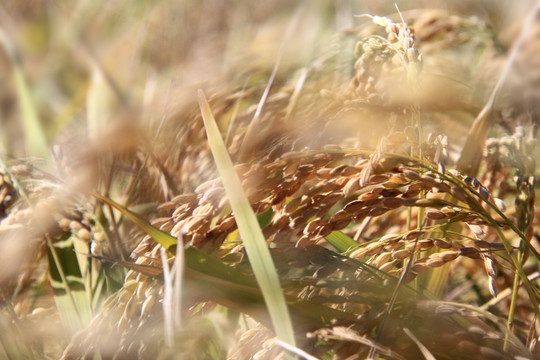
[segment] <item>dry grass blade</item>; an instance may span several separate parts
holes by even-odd
[[[291,320],[275,267],[256,217],[245,195],[240,182],[221,136],[214,118],[203,92],[199,90],[199,102],[210,146],[230,202],[248,256],[256,278],[262,291],[277,337],[291,345],[295,345],[294,333]]]
[[[287,29],[281,44],[275,64],[263,94],[259,102],[253,118],[246,132],[242,145],[242,150],[243,154],[248,154],[252,150],[253,142],[256,137],[256,133],[260,120],[260,115],[269,95],[280,65],[284,50],[284,45],[289,39],[297,25],[303,10],[301,5],[297,10]],[[299,89],[301,89],[301,85],[299,85]],[[301,84],[302,80],[298,83]]]
[[[403,330],[417,345],[421,351],[424,356],[426,360],[436,360],[436,358],[429,351],[414,335],[408,328],[404,328]]]
[[[172,305],[173,301],[172,294],[172,282],[171,271],[170,271],[166,252],[162,247],[160,250],[161,259],[163,267],[164,289],[163,301],[164,323],[165,342],[168,347],[172,347],[174,342],[174,336],[175,330],[172,323],[173,316],[172,311]]]
[[[307,360],[319,360],[319,359],[315,357],[296,347],[290,345],[280,340],[276,340],[276,344],[293,353]]]
[[[356,342],[370,347],[375,348],[378,353],[388,358],[400,360],[404,360],[404,358],[398,353],[390,349],[376,343],[372,340],[366,337],[361,336],[353,330],[343,327],[338,326],[331,329],[320,330],[320,332],[324,333],[324,337],[329,337],[331,336],[343,340]]]
[[[163,300],[164,322],[164,330],[166,343],[169,347],[173,347],[175,335],[180,332],[182,325],[182,295],[184,278],[184,250],[183,246],[177,246],[175,259],[171,271],[169,264],[166,251],[162,247],[160,253],[163,267],[164,289]]]

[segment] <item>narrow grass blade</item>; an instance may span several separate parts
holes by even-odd
[[[165,343],[168,348],[172,347],[174,342],[174,338],[175,330],[172,321],[173,318],[172,309],[173,300],[172,295],[173,291],[172,286],[172,277],[168,262],[166,250],[164,248],[160,248],[160,252],[162,263],[164,283],[163,288],[163,300],[162,302],[164,319],[163,324],[164,325]]]
[[[66,239],[57,239],[54,243],[48,239],[49,251],[48,250],[50,282],[55,295],[55,301],[63,324],[67,331],[74,332],[79,330],[91,321],[93,315],[92,310],[91,289],[87,289],[86,282],[85,273],[81,271],[76,252],[74,252],[74,235]]]
[[[166,249],[169,250],[170,247],[177,244],[177,240],[172,236],[153,226],[143,219],[136,214],[110,199],[96,193],[92,193],[92,197],[93,196],[117,209],[149,235]]]
[[[199,95],[199,102],[211,150],[228,196],[248,256],[256,278],[263,294],[276,334],[279,339],[292,345],[295,345],[294,333],[290,316],[280,284],[276,270],[264,237],[258,223],[257,218],[242,188],[241,183],[236,173],[208,103],[201,89]]]
[[[0,27],[0,43],[5,48],[6,52],[9,56],[13,66],[13,72],[17,95],[25,137],[27,154],[32,157],[36,157],[45,160],[48,167],[49,155],[46,138],[35,108],[23,71],[20,57],[14,45],[10,40],[6,33]]]
[[[35,108],[25,79],[22,70],[19,66],[16,66],[14,70],[15,81],[16,85],[19,102],[19,106],[21,111],[22,119],[25,135],[26,146],[28,155],[32,157],[36,157],[48,161],[49,159],[49,155],[46,138]]]
[[[408,328],[403,328],[404,332],[414,341],[422,353],[426,360],[436,360],[436,359],[426,347],[420,342]]]

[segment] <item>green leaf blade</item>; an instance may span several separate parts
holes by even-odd
[[[92,197],[93,196],[106,203],[110,205],[121,212],[125,216],[137,225],[167,250],[171,247],[177,244],[177,239],[169,234],[153,226],[133,212],[127,209],[121,205],[110,199],[101,195],[96,193],[92,193]]]
[[[256,216],[243,190],[239,179],[225,145],[204,93],[200,89],[199,94],[199,103],[211,150],[236,219],[246,252],[250,261],[255,276],[263,294],[276,334],[279,339],[292,345],[295,345],[294,333],[291,319],[284,295],[281,288],[276,270],[264,237],[261,230]]]
[[[328,242],[341,253],[345,253],[352,248],[360,246],[359,244],[347,235],[340,231],[334,231],[325,238]]]

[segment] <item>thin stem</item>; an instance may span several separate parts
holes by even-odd
[[[50,251],[54,262],[66,291],[67,294],[72,304],[78,319],[79,325],[83,324],[82,323],[82,319],[78,309],[74,298],[72,293],[66,276],[55,248],[49,236],[45,234],[45,238]]]
[[[514,274],[514,282],[512,290],[512,295],[509,310],[507,322],[507,327],[508,331],[505,336],[503,348],[503,352],[507,352],[509,347],[509,333],[511,333],[513,324],[518,295],[519,285],[520,280],[517,270]]]

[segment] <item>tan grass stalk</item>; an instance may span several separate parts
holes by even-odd
[[[182,328],[182,293],[184,270],[184,251],[183,242],[181,239],[177,247],[172,270],[169,268],[167,254],[165,248],[160,248],[160,254],[163,267],[164,285],[163,303],[165,338],[167,346],[173,347],[175,336]]]

